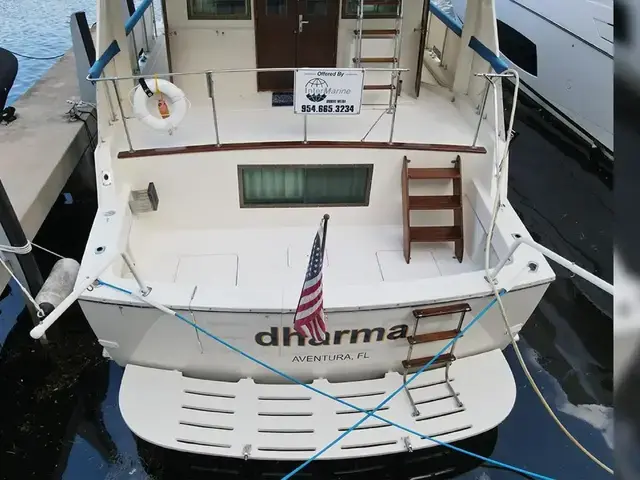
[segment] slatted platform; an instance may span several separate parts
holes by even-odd
[[[127,365],[120,391],[120,408],[124,419],[132,431],[143,439],[166,448],[202,454],[241,458],[247,453],[252,459],[287,460],[300,460],[308,458],[360,419],[362,413],[296,385],[256,384],[252,379],[243,379],[237,382],[208,381],[184,377],[181,372]],[[426,372],[409,385],[420,414],[417,418],[411,416],[412,410],[405,393],[401,392],[380,410],[380,415],[440,440],[450,442],[473,436],[491,429],[503,421],[513,407],[516,393],[513,377],[501,350],[493,351],[457,360],[451,366],[451,384],[465,404],[459,408],[444,382],[443,368]],[[323,459],[375,456],[405,451],[404,437],[409,436],[413,450],[433,446],[433,442],[411,435],[376,419],[370,419],[323,455]],[[364,409],[374,408],[402,384],[400,373],[393,372],[380,379],[353,382],[331,383],[326,380],[315,380],[313,386]]]

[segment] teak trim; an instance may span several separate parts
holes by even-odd
[[[454,221],[454,226],[459,227],[461,232],[461,239],[454,241],[454,247],[455,255],[459,262],[462,263],[464,255],[464,232],[463,209],[462,186],[462,164],[460,155],[457,155],[455,162],[455,167],[460,173],[459,177],[453,179],[453,195],[460,198],[460,208],[453,211]]]
[[[232,143],[218,145],[212,144],[195,145],[179,147],[170,147],[143,149],[131,151],[122,151],[118,153],[118,158],[131,158],[196,153],[214,152],[221,151],[275,149],[304,148],[351,148],[407,150],[483,154],[487,153],[485,147],[465,145],[394,142],[331,141],[310,141],[306,142],[301,141],[279,141]]]
[[[401,177],[402,210],[403,220],[403,252],[406,263],[410,263],[411,248],[410,229],[410,219],[408,191],[408,165],[409,161],[407,157],[404,155]]]

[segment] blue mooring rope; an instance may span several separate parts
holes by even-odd
[[[554,480],[553,478],[525,470],[515,466],[492,459],[435,439],[380,416],[375,413],[405,387],[401,386],[373,410],[365,410],[350,403],[320,390],[310,385],[306,384],[252,356],[206,330],[177,312],[170,309],[174,316],[210,338],[270,371],[292,382],[367,415],[305,462],[280,480],[287,480],[304,468],[347,435],[370,417],[375,418],[420,438],[429,440],[437,444],[497,466],[533,477],[542,480]],[[427,368],[492,307],[498,301],[494,298],[491,302],[484,307],[461,332],[436,354],[431,361],[411,376],[405,385],[412,381]],[[98,285],[103,285],[125,294],[134,296],[133,292],[98,279]],[[505,294],[507,290],[501,290],[500,296]]]

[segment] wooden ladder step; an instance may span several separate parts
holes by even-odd
[[[416,319],[446,315],[467,312],[471,311],[471,307],[466,303],[460,303],[462,304],[444,305],[413,310],[413,314]]]
[[[452,195],[448,196],[409,196],[409,210],[446,210],[461,209],[461,197],[458,195]]]
[[[421,227],[409,227],[410,235],[410,240],[413,242],[448,242],[462,240],[462,229],[458,226],[432,226],[426,227],[421,226]]]
[[[364,57],[360,59],[360,62],[365,63],[393,63],[397,60],[393,57]],[[354,63],[358,61],[358,59],[354,57],[353,59]]]
[[[403,360],[402,364],[404,368],[412,368],[421,367],[429,363],[434,357],[429,355],[428,357],[424,357],[407,360]],[[455,360],[455,356],[449,353],[445,353],[440,355],[432,365],[433,366],[440,365]]]
[[[444,340],[453,339],[459,334],[459,330],[448,330],[444,331],[428,333],[412,336],[407,337],[408,342],[412,345]]]
[[[385,36],[389,35],[394,36],[398,33],[398,30],[394,29],[363,29],[362,31],[362,35],[365,36]],[[354,34],[358,34],[358,29],[354,30]]]
[[[393,85],[389,84],[373,84],[369,85],[365,85],[363,90],[391,90],[395,88]]]
[[[455,168],[408,168],[408,179],[451,179],[462,178],[459,170]]]

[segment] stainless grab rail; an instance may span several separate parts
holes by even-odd
[[[214,75],[232,73],[244,73],[287,72],[294,72],[301,69],[297,67],[275,67],[271,68],[245,68],[223,69],[213,69],[185,72],[155,73],[152,75],[130,75],[111,77],[106,77],[92,78],[88,75],[86,79],[93,82],[110,81],[114,80],[118,81],[123,80],[134,80],[145,79],[151,77],[166,78],[174,76],[204,75],[208,73]],[[408,72],[409,68],[357,68],[366,72]]]
[[[219,123],[215,99],[214,75],[234,73],[288,72],[294,72],[300,69],[295,67],[284,67],[280,68],[246,68],[224,69],[205,70],[194,72],[162,73],[154,74],[153,77],[164,78],[175,76],[189,76],[204,75],[209,95],[211,99],[213,120],[215,133],[216,145],[221,146]],[[109,82],[113,87],[123,123],[125,134],[130,152],[135,152],[125,114],[122,105],[122,97],[119,91],[117,82],[127,80],[136,80],[150,78],[152,75],[129,75],[117,77],[108,77],[90,78],[91,74],[87,76],[87,80],[95,82]],[[399,96],[398,92],[402,73],[410,70],[406,68],[357,68],[365,73],[374,71],[391,72],[395,73],[396,86],[391,107],[386,110],[392,114],[390,129],[389,142],[392,144],[396,118],[397,104]],[[304,115],[303,140],[307,142],[307,115]],[[109,97],[109,84],[106,84],[107,92]]]

